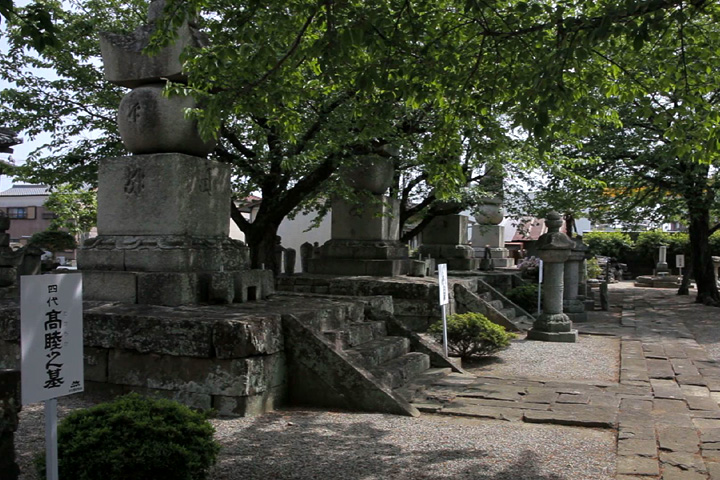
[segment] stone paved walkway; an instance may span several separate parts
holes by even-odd
[[[620,314],[593,314],[594,321],[576,325],[582,333],[618,336],[621,340],[620,383],[588,381],[564,381],[560,379],[508,378],[454,374],[439,380],[430,381],[412,401],[422,412],[504,420],[616,429],[617,433],[617,479],[720,480],[720,359],[710,356],[718,351],[717,332],[710,341],[700,330],[697,339],[688,327],[716,331],[720,324],[720,309],[694,304],[693,297],[678,297],[674,290],[637,288],[622,286],[614,288],[611,298],[620,309]]]

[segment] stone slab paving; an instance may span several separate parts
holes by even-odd
[[[701,316],[708,324],[716,318],[720,324],[720,310],[693,304],[692,297],[678,297],[672,289],[644,289],[622,285],[611,290],[611,297],[619,308],[594,322],[577,324],[581,333],[613,336],[621,340],[619,382],[563,380],[561,372],[555,379],[542,378],[455,374],[417,386],[417,392],[413,402],[418,409],[427,413],[503,420],[513,422],[543,423],[592,428],[613,429],[617,431],[617,480],[643,479],[682,480],[720,480],[720,358],[713,358],[702,344],[698,343],[687,325]]]

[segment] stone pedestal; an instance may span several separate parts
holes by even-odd
[[[468,240],[468,217],[463,215],[446,215],[434,218],[427,226],[422,234],[422,244],[418,251],[421,256],[436,259],[438,263],[446,263],[449,270],[476,270],[479,263]]]
[[[582,276],[583,264],[588,248],[580,239],[573,239],[574,245],[566,262],[564,268],[563,311],[573,322],[582,322],[587,321],[587,315],[585,311],[584,296],[580,297],[579,288]]]
[[[659,246],[659,260],[656,266],[656,274],[661,274],[666,273],[666,274],[670,272],[666,258],[667,254],[667,246]]]
[[[141,50],[148,43],[164,5],[163,0],[154,0],[150,6],[149,22],[129,35],[103,34],[101,43],[106,79],[112,83],[133,89],[121,100],[118,115],[119,131],[125,147],[135,155],[100,160],[98,183],[98,237],[89,239],[78,252],[78,266],[85,274],[84,299],[171,306],[199,303],[228,303],[262,299],[272,293],[274,286],[271,272],[249,270],[249,250],[244,244],[228,237],[231,195],[229,166],[204,157],[214,149],[215,141],[204,141],[200,136],[195,122],[184,117],[185,109],[198,107],[191,97],[165,96],[162,91],[167,80],[185,81],[180,54],[185,46],[200,46],[204,40],[189,22],[180,26],[174,42],[153,56],[144,55]]]
[[[399,241],[399,201],[384,194],[393,179],[392,159],[376,156],[369,156],[361,160],[359,165],[344,172],[348,182],[359,195],[367,195],[368,201],[360,203],[351,202],[338,198],[332,200],[331,239],[320,248],[317,256],[308,260],[309,273],[319,274],[348,275],[393,276],[410,274],[424,269],[414,266],[415,261],[410,259],[408,246]]]
[[[499,225],[480,224],[472,226],[472,247],[476,258],[483,258],[485,253],[485,248],[489,246],[494,267],[499,268],[506,268],[514,265],[514,260],[509,255],[509,251],[505,248],[504,235],[504,227]]]
[[[572,321],[563,311],[564,263],[570,255],[570,251],[574,244],[564,233],[558,232],[563,220],[558,213],[552,211],[548,216],[546,221],[549,231],[538,239],[536,246],[538,255],[544,264],[544,282],[542,288],[543,312],[535,321],[533,327],[528,333],[527,339],[557,342],[577,342],[577,330],[572,330]]]

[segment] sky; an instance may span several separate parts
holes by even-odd
[[[13,147],[14,153],[10,155],[4,153],[0,154],[0,158],[8,161],[8,157],[12,157],[16,164],[20,164],[24,163],[24,159],[34,150],[44,144],[49,142],[51,138],[49,134],[41,135],[34,139],[31,139],[19,132],[18,132],[23,140],[23,143]],[[13,184],[12,179],[4,175],[0,175],[0,191],[8,189]],[[0,55],[6,54],[8,48],[8,43],[2,38],[0,38]],[[30,0],[14,0],[15,6],[20,7],[27,5]],[[0,79],[0,90],[14,86]],[[8,125],[3,125],[0,118],[0,126],[9,127]],[[4,21],[3,24],[0,28],[4,28]]]

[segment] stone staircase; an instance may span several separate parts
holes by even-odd
[[[388,297],[356,298],[339,301],[339,308],[322,315],[296,315],[284,320],[288,364],[290,383],[290,403],[418,416],[418,410],[408,402],[409,393],[430,378],[437,379],[439,375],[461,370],[450,363],[438,346],[405,328],[392,314],[392,300]],[[311,302],[314,295],[306,295]]]
[[[512,302],[500,292],[479,278],[477,284],[477,290],[474,292],[465,285],[461,284],[454,284],[454,294],[456,305],[456,309],[458,313],[476,312],[484,315],[493,322],[504,327],[510,331],[520,332],[529,330],[533,326],[534,318],[531,314]]]

